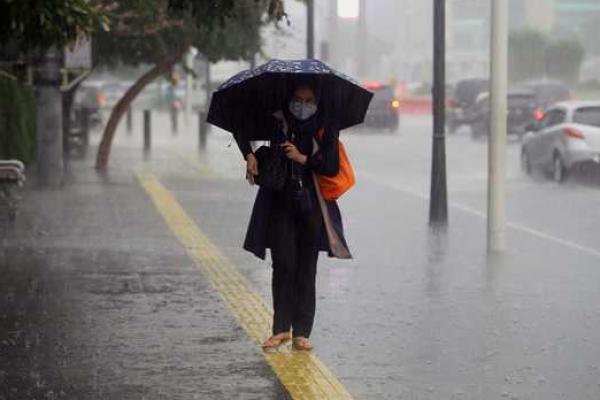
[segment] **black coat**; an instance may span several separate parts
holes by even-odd
[[[312,172],[329,176],[335,176],[339,170],[339,157],[338,140],[339,132],[334,125],[315,121],[310,129],[312,133],[309,141],[295,143],[301,152],[308,155],[305,167],[305,179],[312,179]],[[261,187],[258,191],[254,204],[243,247],[261,259],[266,259],[266,249],[271,247],[269,241],[269,227],[271,212],[274,206],[274,202],[279,200],[277,193]],[[351,258],[345,239],[341,213],[336,201],[323,201],[315,206],[320,206],[325,222],[321,233],[320,246],[320,251],[327,251],[330,257]],[[238,144],[244,156],[248,153],[249,144],[238,139]],[[279,124],[274,123],[269,129],[273,129],[273,135],[277,137]],[[310,154],[312,149],[312,137],[314,137],[317,145],[317,150],[314,154]],[[324,128],[324,134],[318,139],[316,133],[318,128]],[[306,186],[313,190],[316,186],[311,182]],[[311,143],[308,149],[306,143]]]

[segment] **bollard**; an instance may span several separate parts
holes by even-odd
[[[144,151],[146,152],[150,150],[151,146],[151,111],[149,110],[144,110]]]
[[[200,111],[199,110],[198,116],[199,142],[199,148],[203,151],[206,147],[207,128],[207,124],[205,118],[206,114],[204,112]]]
[[[131,107],[128,107],[127,111],[126,120],[126,129],[128,134],[131,134],[132,130],[132,112]]]

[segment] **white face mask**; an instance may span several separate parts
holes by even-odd
[[[309,118],[315,114],[317,110],[317,105],[296,100],[292,100],[289,104],[289,110],[291,114],[299,120],[303,121]]]

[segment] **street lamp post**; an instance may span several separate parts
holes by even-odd
[[[488,146],[488,209],[487,234],[488,252],[500,252],[505,250],[505,180],[506,158],[507,124],[507,101],[508,69],[507,65],[508,55],[508,13],[506,0],[492,0],[491,49],[491,82],[490,105],[491,112],[490,121],[490,136]]]
[[[306,0],[307,14],[307,58],[311,59],[315,58],[314,47],[315,40],[314,35],[314,0]]]
[[[434,77],[433,92],[433,132],[430,198],[429,221],[431,225],[446,225],[448,217],[447,202],[446,165],[445,144],[445,33],[446,29],[445,22],[445,0],[434,0],[434,64],[433,73]]]

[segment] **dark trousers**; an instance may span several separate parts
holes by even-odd
[[[296,214],[288,208],[279,208],[272,210],[270,227],[271,241],[271,253],[273,265],[272,286],[274,309],[273,335],[293,330],[293,337],[301,336],[309,338],[313,326],[316,302],[316,290],[315,286],[319,244],[323,221],[318,205],[308,214]]]

